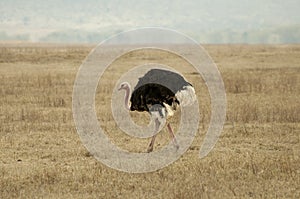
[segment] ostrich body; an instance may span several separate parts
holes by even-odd
[[[149,112],[151,116],[155,121],[155,131],[148,148],[147,152],[153,151],[154,142],[155,142],[156,133],[158,130],[161,123],[160,119],[169,117],[174,115],[174,110],[175,112],[179,105],[184,106],[192,104],[196,99],[195,91],[192,85],[188,82],[181,76],[175,72],[159,69],[150,69],[144,76],[139,78],[139,80],[132,93],[131,92],[131,86],[126,82],[121,83],[119,90],[125,90],[125,108],[130,111],[138,111],[142,112],[145,111]],[[177,150],[179,146],[177,142],[176,138],[169,122],[167,125],[170,136]]]

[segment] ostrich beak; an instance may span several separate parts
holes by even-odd
[[[122,87],[120,87],[119,86],[118,91],[122,90]]]

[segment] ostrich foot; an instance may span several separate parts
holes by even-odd
[[[176,149],[177,152],[179,149],[180,148],[178,144],[177,143],[175,144],[174,145]]]
[[[153,151],[153,146],[149,146],[147,150],[147,153],[149,153]]]

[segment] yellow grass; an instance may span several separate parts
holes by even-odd
[[[152,62],[154,57],[180,70],[195,87],[200,104],[201,117],[198,134],[189,150],[177,161],[169,166],[155,172],[142,174],[133,174],[116,171],[95,160],[83,146],[75,128],[72,115],[72,91],[75,78],[80,65],[93,46],[30,44],[0,44],[0,198],[173,198],[300,198],[300,192],[300,133],[299,129],[300,125],[300,45],[209,45],[205,46],[213,59],[218,65],[225,84],[228,103],[226,121],[221,137],[212,152],[202,160],[197,157],[209,122],[210,104],[207,89],[201,78],[187,65],[188,71],[175,67],[185,63],[174,55],[160,52],[147,52],[148,57]],[[133,63],[145,63],[145,52],[139,51],[121,57],[109,69],[97,90],[96,105],[99,121],[113,142],[121,147],[130,151],[146,152],[148,140],[134,139],[123,134],[114,123],[110,110],[110,92],[117,79]],[[159,149],[169,141],[167,132],[164,128],[157,138],[155,149]],[[141,114],[131,114],[134,120],[142,123],[147,121],[147,114],[140,120]],[[171,121],[175,129],[180,112]]]

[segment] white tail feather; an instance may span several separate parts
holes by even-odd
[[[192,105],[196,100],[196,96],[194,88],[191,86],[184,86],[182,90],[178,91],[175,95],[178,100],[180,104],[180,106],[185,106]]]

